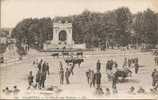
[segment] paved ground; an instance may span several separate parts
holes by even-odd
[[[129,82],[119,83],[117,86],[119,93],[120,94],[114,95],[108,96],[108,97],[104,95],[101,97],[106,98],[113,98],[117,97],[121,98],[125,98],[124,94],[128,96],[125,97],[136,98],[140,97],[141,99],[142,95],[128,95],[127,92],[130,86],[134,86],[137,90],[140,86],[143,86],[146,90],[148,93],[151,86],[152,81],[151,76],[152,70],[157,67],[154,64],[153,55],[149,52],[142,53],[137,51],[121,51],[117,50],[111,51],[106,51],[102,52],[98,51],[84,52],[84,63],[82,63],[80,69],[77,65],[74,69],[74,75],[70,76],[70,80],[71,84],[69,85],[63,84],[65,85],[59,85],[59,74],[58,76],[59,61],[63,62],[65,69],[67,66],[64,62],[64,61],[63,57],[55,58],[51,57],[49,53],[40,53],[36,51],[32,50],[22,61],[13,62],[6,64],[1,65],[0,70],[0,89],[4,89],[7,85],[10,89],[11,88],[15,85],[17,85],[20,90],[21,88],[21,94],[20,94],[22,98],[27,98],[27,96],[35,96],[31,98],[39,98],[39,94],[40,94],[40,98],[44,97],[47,98],[54,98],[55,96],[62,97],[66,97],[67,95],[67,98],[73,97],[80,98],[99,98],[98,96],[94,96],[93,94],[94,92],[94,88],[90,88],[86,80],[85,72],[90,68],[95,70],[97,61],[99,58],[101,62],[102,84],[103,92],[107,87],[111,89],[111,82],[108,81],[106,76],[105,69],[106,61],[110,59],[117,61],[119,66],[121,66],[123,62],[124,57],[138,57],[139,59],[139,64],[144,66],[140,68],[140,73],[139,71],[138,75],[133,74],[131,79],[130,77]],[[51,92],[47,92],[43,90],[39,91],[40,90],[33,90],[30,92],[31,90],[26,90],[26,89],[28,85],[27,78],[28,72],[32,70],[34,75],[35,74],[36,68],[32,65],[33,60],[37,59],[38,58],[42,58],[48,62],[49,62],[50,66],[50,74],[47,78],[46,83],[46,87],[52,86],[57,86],[62,89],[62,93],[56,94]],[[143,97],[147,98],[148,97],[153,97],[153,95],[149,95],[147,94],[144,96],[143,94]],[[1,97],[5,97],[2,92],[0,96]],[[131,71],[134,71],[133,67]],[[22,95],[26,95],[24,96],[22,97]]]

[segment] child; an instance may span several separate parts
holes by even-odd
[[[33,82],[33,78],[32,71],[29,72],[28,81],[29,85],[28,89],[30,89],[30,87],[31,87]]]

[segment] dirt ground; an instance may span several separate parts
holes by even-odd
[[[65,62],[64,63],[64,59],[61,55],[59,58],[52,58],[51,53],[45,52],[38,52],[34,50],[31,50],[29,54],[25,57],[24,57],[22,61],[17,61],[15,62],[2,64],[0,68],[0,98],[25,98],[23,99],[35,98],[40,99],[38,98],[43,98],[47,99],[52,98],[78,99],[93,98],[158,98],[158,96],[154,95],[151,95],[149,92],[150,88],[152,88],[152,81],[151,74],[154,68],[158,68],[154,63],[154,56],[149,52],[142,52],[134,50],[126,51],[115,50],[99,51],[94,51],[84,52],[83,59],[84,57],[84,61],[79,68],[76,64],[74,71],[74,75],[70,76],[70,84],[66,85],[64,80],[64,85],[60,85],[59,82],[59,61],[62,61],[65,69],[67,66]],[[98,96],[94,95],[95,88],[90,88],[90,87],[87,82],[85,73],[89,68],[95,70],[96,68],[96,63],[98,59],[101,61],[101,71],[102,75],[101,84],[104,92],[107,87],[111,90],[112,85],[112,83],[107,79],[105,66],[106,66],[107,59],[108,60],[112,59],[117,62],[120,67],[123,63],[125,57],[129,58],[138,57],[139,61],[139,64],[142,66],[137,74],[134,73],[134,68],[131,68],[132,72],[132,77],[128,79],[129,80],[122,83],[117,83],[118,94],[112,94],[112,90],[111,95],[107,96],[103,94],[102,96]],[[33,64],[33,60],[39,59],[41,58],[48,62],[50,66],[50,74],[47,78],[46,83],[46,87],[55,86],[56,86],[62,90],[60,93],[56,93],[52,91],[40,90],[30,89],[32,90],[27,90],[28,85],[27,78],[29,71],[33,71],[34,76],[35,74],[37,69]],[[20,93],[16,96],[12,94],[8,96],[7,96],[3,93],[2,92],[2,88],[3,89],[8,86],[11,90],[15,84],[20,89]],[[136,90],[141,86],[146,90],[147,94],[131,95],[130,96],[127,92],[131,86],[135,86]]]

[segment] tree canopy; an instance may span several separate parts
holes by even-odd
[[[23,20],[16,25],[12,32],[12,36],[16,38],[19,45],[21,47],[22,43],[26,43],[33,47],[39,48],[43,48],[43,43],[47,41],[47,40],[51,40],[53,36],[53,22],[56,22],[60,20],[62,22],[67,21],[72,23],[73,27],[73,38],[76,44],[77,43],[86,43],[86,44],[88,48],[101,46],[102,47],[106,47],[106,42],[108,41],[111,46],[126,46],[131,43],[132,39],[134,39],[138,41],[134,43],[139,43],[139,44],[143,43],[152,44],[154,47],[158,42],[158,14],[153,12],[151,9],[148,9],[143,12],[139,12],[135,14],[132,14],[129,9],[130,8],[124,7],[120,7],[120,8],[110,11],[102,13],[97,12],[93,12],[86,10],[81,13],[81,14],[77,15],[62,17],[63,16],[58,16],[52,19],[48,17],[49,18],[43,18],[39,19],[35,18],[28,18]]]

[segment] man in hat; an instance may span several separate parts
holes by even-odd
[[[70,77],[70,73],[71,73],[67,67],[65,73],[66,84],[70,84],[69,77]]]

